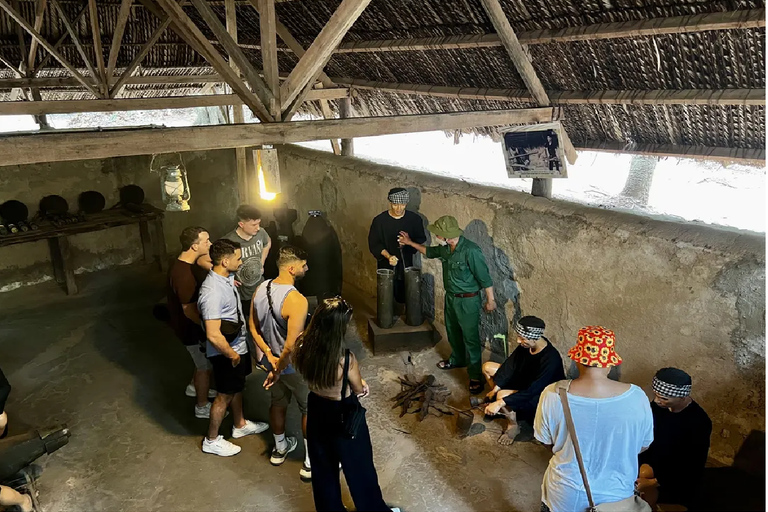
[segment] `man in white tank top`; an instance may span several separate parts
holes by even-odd
[[[308,269],[306,252],[294,247],[286,246],[280,249],[277,263],[279,270],[278,277],[260,284],[253,296],[249,328],[255,343],[265,353],[270,372],[263,386],[271,392],[270,424],[276,442],[270,458],[271,464],[277,466],[283,464],[288,454],[297,448],[297,438],[285,436],[285,425],[287,409],[293,396],[302,415],[302,430],[305,440],[305,461],[300,473],[301,480],[311,482],[311,468],[306,447],[306,420],[308,388],[300,374],[295,371],[291,362],[296,340],[304,329],[308,311],[308,301],[294,286],[296,281],[305,275]]]

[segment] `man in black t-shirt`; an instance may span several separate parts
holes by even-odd
[[[654,423],[654,440],[649,449],[639,455],[640,471],[637,486],[646,501],[653,505],[658,503],[683,505],[690,508],[692,499],[695,498],[708,456],[712,427],[712,423],[707,413],[690,397],[692,380],[685,371],[675,368],[663,368],[657,372],[653,380],[654,399],[651,404]]]
[[[199,289],[206,275],[205,270],[198,264],[198,259],[208,254],[211,244],[208,233],[203,227],[186,227],[180,235],[182,251],[169,270],[167,294],[167,300],[171,326],[191,356],[195,366],[192,383],[187,386],[186,395],[198,397],[194,415],[199,418],[209,418],[211,404],[207,401],[210,395],[215,396],[215,391],[209,390],[210,382],[211,366],[200,346],[206,339],[202,329],[197,304]]]
[[[533,421],[542,391],[550,384],[565,379],[562,359],[558,351],[543,334],[545,326],[544,321],[534,316],[524,316],[514,326],[518,345],[504,363],[485,362],[482,369],[491,390],[484,400],[489,403],[485,408],[485,414],[493,416],[501,412],[509,418],[511,428],[520,430],[519,422],[524,421],[528,427]],[[510,436],[502,436],[499,442],[503,441]]]
[[[376,216],[373,220],[369,231],[368,242],[370,251],[377,261],[377,269],[389,269],[395,271],[394,292],[395,300],[399,303],[405,303],[404,269],[413,266],[413,257],[416,252],[414,248],[407,246],[402,246],[402,259],[398,237],[401,231],[408,233],[412,241],[419,244],[426,243],[426,235],[421,217],[416,213],[406,210],[406,206],[409,200],[409,192],[404,188],[398,187],[390,190],[388,194],[389,209]]]

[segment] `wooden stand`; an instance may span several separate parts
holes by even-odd
[[[410,326],[404,323],[403,319],[398,317],[393,327],[386,329],[379,327],[376,323],[375,318],[369,316],[368,323],[368,333],[372,351],[375,356],[377,352],[390,352],[398,350],[419,350],[433,347],[436,343],[440,341],[441,337],[437,330],[427,321],[418,326]]]
[[[58,227],[45,223],[37,230],[7,235],[0,237],[0,247],[44,240],[48,240],[55,278],[58,283],[65,285],[68,296],[78,293],[68,236],[75,234],[98,231],[124,225],[138,224],[143,248],[144,260],[148,262],[153,259],[163,273],[167,270],[168,259],[166,250],[163,226],[163,211],[154,209],[144,213],[134,213],[120,208],[86,216],[85,221]]]

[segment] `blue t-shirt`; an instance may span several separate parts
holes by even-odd
[[[234,276],[224,277],[211,270],[201,286],[198,299],[198,307],[202,320],[225,320],[236,322],[240,319],[243,323],[240,334],[228,344],[237,353],[241,355],[247,354],[245,317],[243,315],[239,292],[234,284]],[[221,355],[208,339],[206,351],[206,357]]]

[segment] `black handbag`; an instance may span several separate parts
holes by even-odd
[[[348,375],[350,351],[346,348],[345,353],[345,360],[343,374],[343,382],[341,394],[341,436],[347,439],[354,439],[357,435],[359,428],[364,423],[366,409],[361,405],[358,398],[354,393],[347,400],[345,397],[348,381]]]
[[[240,308],[237,307],[240,302],[237,292],[233,289],[236,300],[237,318],[237,322],[221,319],[220,331],[221,333],[229,343],[237,339],[241,332],[244,324],[240,312]]]

